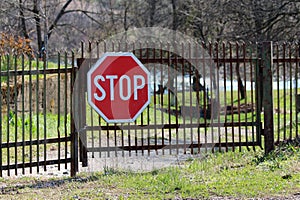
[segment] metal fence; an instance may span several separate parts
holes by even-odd
[[[261,139],[262,129],[260,100],[262,95],[257,92],[261,86],[258,82],[259,68],[257,57],[257,48],[256,44],[247,45],[243,43],[200,44],[183,44],[177,47],[178,55],[175,51],[170,51],[171,47],[165,44],[142,44],[148,48],[140,48],[136,45],[118,42],[94,47],[90,44],[86,54],[79,61],[82,74],[86,74],[97,58],[92,59],[93,49],[97,49],[97,52],[105,52],[132,51],[144,65],[148,68],[152,75],[152,92],[151,103],[134,123],[118,124],[108,124],[95,113],[87,104],[85,93],[87,88],[78,88],[80,98],[77,116],[82,116],[78,128],[81,141],[81,160],[86,167],[88,151],[94,156],[106,157],[130,155],[149,155],[153,152],[159,155],[170,154],[177,154],[189,152],[194,153],[235,150],[241,151],[244,147],[253,149],[257,146],[261,146]],[[82,86],[87,81],[83,75],[79,80],[78,85]]]
[[[136,44],[121,42],[82,44],[81,57],[76,59],[74,54],[60,53],[50,61],[28,58],[24,56],[1,56],[0,61],[1,80],[0,85],[1,91],[0,106],[1,110],[0,147],[0,176],[34,173],[48,170],[48,166],[55,165],[57,170],[70,169],[73,176],[79,169],[79,162],[88,167],[88,157],[98,157],[102,158],[119,156],[180,154],[210,152],[248,149],[265,148],[267,152],[271,150],[274,144],[298,137],[300,104],[299,89],[299,44],[281,44],[263,43],[251,44],[235,42],[219,43],[176,44],[176,50],[170,43]],[[151,103],[133,123],[107,123],[88,105],[86,93],[86,73],[103,52],[118,52],[116,51],[133,52],[151,73]]]
[[[0,176],[10,175],[14,174],[37,173],[48,170],[47,165],[56,165],[58,170],[70,168],[71,158],[71,132],[70,128],[71,116],[71,92],[74,66],[74,62],[69,63],[68,61],[74,61],[74,57],[69,59],[67,54],[58,54],[57,58],[57,63],[52,66],[50,62],[45,62],[45,58],[41,60],[37,59],[31,59],[24,55],[18,56],[1,56],[0,61],[1,80],[0,83],[1,92],[0,105],[1,112],[0,119],[1,123],[0,132]]]
[[[280,44],[276,43],[273,46],[273,83],[274,115],[274,129],[275,141],[277,144],[281,141],[284,141],[293,139],[299,136],[298,130],[299,131],[300,93],[300,88],[299,84],[300,80],[299,71],[300,58],[299,60],[300,52],[300,43],[284,43]]]

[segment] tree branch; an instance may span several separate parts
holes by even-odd
[[[57,25],[58,22],[65,13],[67,11],[65,11],[66,9],[72,1],[73,0],[68,0],[61,9],[57,16],[56,17],[54,21],[49,28],[47,36],[48,36],[48,40],[50,38],[53,30]]]

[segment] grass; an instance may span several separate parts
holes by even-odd
[[[117,169],[105,168],[102,172],[92,173],[80,173],[76,178],[60,177],[62,178],[25,177],[16,179],[12,178],[2,179],[0,184],[4,185],[0,198],[7,199],[137,199],[141,198],[146,199],[204,199],[217,197],[241,199],[252,198],[276,198],[299,197],[300,189],[300,155],[299,140],[293,143],[283,144],[277,147],[275,151],[268,155],[264,155],[262,151],[250,151],[207,154],[201,159],[190,159],[178,165],[162,169],[157,169],[150,172],[140,173],[129,171],[124,171]]]
[[[196,92],[190,91],[183,93],[179,92],[177,95],[178,102],[177,106],[169,105],[168,100],[170,98],[168,94],[164,94],[162,97],[158,95],[154,96],[151,96],[151,103],[137,119],[135,123],[140,124],[143,122],[143,124],[166,124],[170,123],[175,124],[176,122],[180,124],[185,123],[210,123],[211,119],[208,119],[193,117],[187,114],[186,114],[185,118],[179,115],[177,118],[176,114],[169,114],[168,110],[174,111],[179,110],[182,105],[186,106],[188,108],[195,109],[196,105]],[[213,122],[218,122],[224,123],[225,121],[230,122],[234,122],[243,121],[247,120],[249,122],[256,119],[255,111],[246,113],[241,112],[238,116],[237,114],[231,115],[226,115],[222,112]],[[238,95],[237,91],[233,91],[233,95],[234,99],[229,99],[231,98],[229,92],[226,93],[227,105],[230,105],[236,107],[242,104],[248,103],[246,104],[252,103],[245,100],[236,101]],[[88,112],[87,121],[88,123],[99,124],[98,114],[87,104],[87,114]],[[220,97],[220,104],[223,109],[225,107],[224,102],[224,93]],[[200,101],[200,105],[204,104],[203,96]],[[103,119],[100,123],[102,125],[106,125],[106,123]],[[250,91],[248,91],[248,96],[250,96]],[[204,103],[208,104],[208,101]],[[181,96],[185,95],[184,98]],[[150,116],[150,119],[147,117]]]
[[[60,129],[61,133],[66,134],[64,133],[68,132],[70,120],[70,115],[65,116],[47,113],[45,118],[43,114],[36,114],[30,115],[25,113],[23,117],[19,112],[18,116],[14,114],[9,114],[9,117],[6,116],[2,117],[2,132],[3,134],[1,139],[3,143],[15,141],[23,141],[23,139],[26,141],[30,139],[36,139],[41,136],[37,134],[42,133],[44,138],[44,132],[47,138],[53,138],[57,137],[57,129]],[[66,127],[64,127],[64,123],[66,123]],[[15,132],[17,134],[11,134]]]

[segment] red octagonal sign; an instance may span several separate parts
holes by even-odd
[[[87,84],[88,102],[108,123],[127,122],[134,122],[141,112],[147,107],[150,102],[150,87],[149,83],[150,79],[150,73],[144,65],[136,58],[134,54],[126,52],[127,53],[114,53],[110,52],[104,54],[92,67],[87,74]]]

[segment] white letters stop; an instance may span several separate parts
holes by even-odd
[[[132,87],[133,87],[134,100],[138,100],[138,90],[143,89],[145,86],[145,78],[141,75],[133,75],[133,86],[132,86],[132,82],[129,76],[127,75],[122,75],[119,80],[118,82],[119,86],[119,95],[120,99],[125,101],[130,99],[132,90]],[[99,95],[96,91],[94,94],[93,93],[95,100],[100,101],[104,100],[106,97],[107,92],[111,93],[110,94],[110,99],[111,101],[115,100],[115,89],[114,85],[115,81],[119,77],[116,75],[106,75],[105,77],[101,75],[97,75],[96,77],[95,75],[94,81],[93,81],[96,87],[100,92],[100,94]],[[100,81],[102,82],[109,81],[109,91],[106,91],[102,86],[101,87]]]

